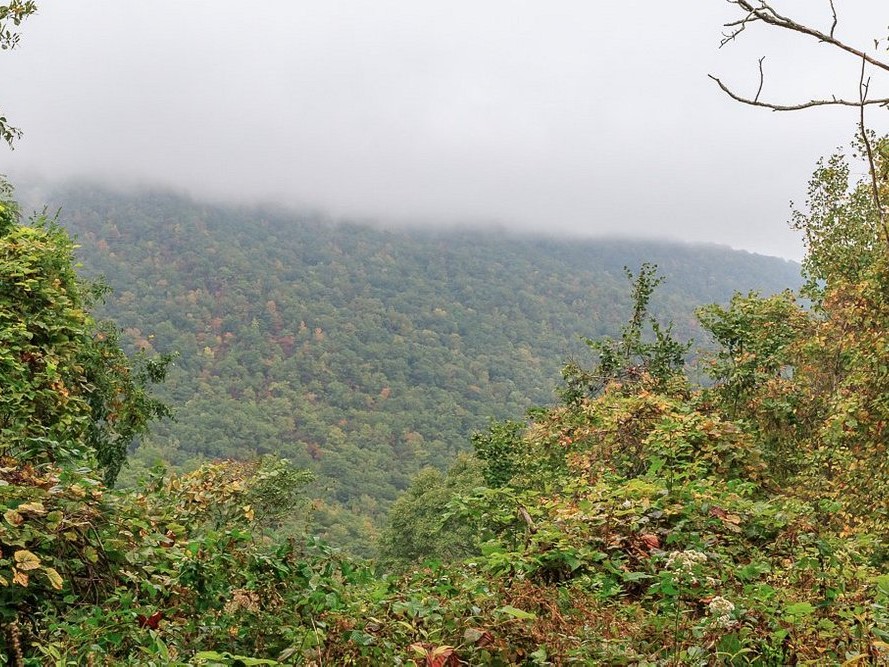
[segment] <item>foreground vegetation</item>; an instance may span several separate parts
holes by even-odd
[[[699,319],[719,347],[709,366],[715,385],[702,389],[684,375],[685,345],[647,313],[660,279],[650,265],[631,275],[633,304],[627,324],[615,339],[590,340],[594,364],[570,363],[564,368],[559,405],[531,410],[526,419],[498,423],[473,439],[474,454],[459,457],[446,475],[426,469],[393,506],[377,563],[355,559],[305,538],[312,526],[295,527],[293,516],[304,516],[307,475],[281,459],[210,463],[181,476],[158,471],[136,492],[110,489],[121,460],[121,444],[164,410],[149,394],[149,383],[162,377],[165,359],[143,358],[133,371],[116,347],[114,329],[88,315],[92,291],[71,270],[71,241],[46,219],[22,226],[9,196],[3,202],[0,299],[3,334],[0,472],[0,611],[5,664],[413,664],[417,665],[510,664],[879,664],[889,659],[889,546],[887,542],[889,383],[887,356],[889,249],[867,182],[848,185],[849,166],[838,156],[821,164],[811,184],[810,209],[795,220],[807,237],[805,308],[793,294],[736,296],[728,306],[705,306]]]

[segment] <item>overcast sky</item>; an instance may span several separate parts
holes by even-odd
[[[798,259],[802,247],[787,226],[790,199],[803,202],[806,182],[817,158],[852,139],[855,111],[832,110],[784,115],[737,105],[720,93],[706,75],[714,72],[752,95],[757,87],[756,58],[767,55],[765,97],[787,102],[836,93],[857,96],[858,63],[792,35],[751,28],[740,41],[719,51],[721,24],[739,15],[725,0],[484,0],[436,2],[412,0],[265,0],[254,2],[223,0],[39,0],[40,13],[23,24],[20,48],[0,55],[0,109],[26,133],[14,152],[0,151],[0,172],[48,178],[89,177],[112,183],[166,185],[200,196],[255,201],[263,199],[345,215],[404,223],[472,223],[588,235],[622,233],[715,242]],[[834,0],[839,13],[838,37],[866,45],[889,32],[886,0]],[[776,6],[825,28],[830,26],[829,0],[775,0]],[[877,130],[882,113],[870,112]]]

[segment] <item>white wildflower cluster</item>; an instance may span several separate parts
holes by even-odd
[[[669,553],[666,565],[666,569],[676,572],[691,573],[695,565],[705,563],[708,559],[705,553],[695,550],[686,550],[682,551],[673,551]]]
[[[730,627],[734,622],[732,615],[735,609],[735,605],[729,600],[720,596],[715,596],[710,602],[708,606],[709,611],[714,617],[715,623],[721,627]]]

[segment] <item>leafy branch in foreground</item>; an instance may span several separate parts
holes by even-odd
[[[118,346],[117,330],[112,324],[95,321],[89,310],[101,292],[84,283],[74,270],[73,243],[56,221],[40,215],[26,225],[20,224],[18,210],[7,184],[0,195],[0,389],[0,456],[13,457],[36,465],[51,464],[99,466],[107,484],[113,484],[126,457],[127,447],[146,430],[153,419],[170,415],[167,407],[150,396],[149,385],[162,380],[170,357],[138,358],[134,365]]]
[[[37,4],[32,0],[13,0],[5,4],[0,5],[0,50],[11,50],[19,44],[20,34],[17,29],[25,19],[37,11]],[[21,130],[9,124],[7,117],[0,112],[0,138],[12,149],[15,141],[23,136]]]

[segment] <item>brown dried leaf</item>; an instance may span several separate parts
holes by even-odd
[[[28,587],[28,583],[29,579],[28,575],[20,571],[13,568],[13,583],[17,584],[23,587]]]
[[[641,541],[647,546],[649,550],[653,549],[660,548],[660,541],[657,535],[649,534],[641,534],[640,537]]]
[[[17,509],[20,512],[25,512],[33,514],[40,516],[44,515],[46,511],[42,503],[38,501],[39,502],[34,502],[24,503],[18,506]]]

